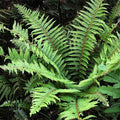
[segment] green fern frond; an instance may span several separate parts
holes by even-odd
[[[90,109],[91,108],[95,107],[97,103],[97,101],[90,101],[93,99],[84,98],[80,98],[76,99],[75,97],[69,96],[61,96],[61,100],[63,101],[61,104],[62,107],[64,111],[60,113],[58,120],[60,120],[64,118],[66,120],[76,119],[80,120],[84,120],[84,117],[83,119],[81,118],[82,114],[82,112]]]
[[[67,57],[63,54],[66,53],[68,50],[67,39],[64,33],[64,32],[63,28],[58,26],[54,27],[54,21],[52,19],[50,20],[47,19],[49,18],[44,16],[46,15],[41,15],[43,16],[39,17],[39,13],[36,11],[32,11],[23,6],[19,5],[15,5],[18,10],[22,15],[24,19],[24,21],[26,21],[29,26],[29,29],[32,29],[32,33],[30,34],[35,38],[33,38],[36,44],[38,45],[37,48],[41,50],[42,47],[44,47],[43,52],[46,52],[43,54],[46,54],[46,57],[51,56],[48,58],[52,58],[53,63],[51,61],[52,65],[54,62],[56,62],[58,67],[59,67],[59,71],[63,71],[61,72],[65,74],[67,73],[63,72],[65,67],[65,66],[64,62],[62,58]],[[52,53],[53,49],[55,51],[53,55]],[[36,51],[36,48],[33,49],[31,49]],[[46,60],[46,61],[50,62],[47,60]],[[61,55],[62,53],[62,57]],[[58,58],[57,56],[58,54]]]
[[[94,67],[93,72],[89,75],[88,79],[84,80],[79,83],[80,87],[83,88],[86,86],[87,87],[92,84],[98,81],[96,80],[98,79],[105,76],[107,74],[114,70],[118,69],[120,66],[120,53],[119,55],[120,51],[120,34],[118,33],[117,32],[117,36],[116,36],[112,34],[109,35],[109,36],[108,35],[109,32],[105,32],[108,34],[104,35],[107,36],[108,36],[107,39],[105,44],[104,44],[101,52],[99,58],[95,58],[96,63],[97,63]],[[110,28],[106,26],[108,31],[112,31],[111,30]]]
[[[111,63],[112,66],[112,62],[116,61],[115,64],[116,64],[115,67],[118,63],[119,65],[119,58],[120,54],[119,56],[120,48],[120,35],[118,32],[116,36],[112,34],[110,34],[105,43],[103,46],[102,50],[100,54],[100,58],[95,60],[97,61],[96,62],[99,64],[104,64],[105,65]],[[110,68],[110,65],[109,66]]]
[[[87,4],[91,7],[83,7],[87,10],[86,11],[82,11],[80,12],[78,17],[75,20],[72,25],[75,30],[71,32],[73,37],[71,40],[70,45],[69,59],[66,61],[69,61],[68,65],[70,65],[71,74],[74,75],[80,76],[80,77],[84,78],[84,75],[86,75],[86,70],[88,66],[88,64],[90,53],[94,49],[96,42],[95,34],[99,35],[100,31],[102,31],[102,27],[103,21],[101,19],[105,14],[106,8],[104,6],[103,0],[92,0]]]
[[[33,52],[38,57],[41,59],[44,59],[45,62],[52,65],[56,69],[59,74],[61,70],[62,72],[63,77],[65,73],[64,71],[63,73],[65,65],[64,63],[64,59],[63,61],[62,56],[57,54],[57,51],[53,51],[53,50],[49,44],[48,45],[48,41],[44,41],[44,44],[43,41],[39,40],[37,46],[32,42],[31,43],[28,39],[28,31],[24,29],[22,29],[22,26],[18,24],[16,24],[16,21],[13,26],[13,29],[11,30],[5,27],[2,28],[5,29],[9,31],[14,34],[15,37],[19,36],[18,41],[17,38],[14,40],[13,39],[13,43],[18,44],[16,45],[20,45],[18,46],[23,48],[21,49],[25,48],[23,49],[28,49],[28,50]]]
[[[17,105],[18,108],[27,109],[29,108],[29,106],[25,101],[19,100],[6,100],[8,101],[4,101],[0,106],[1,108],[4,107],[9,107],[13,108]]]
[[[95,86],[91,86],[88,90],[87,88],[86,92],[81,93],[80,96],[83,97],[89,98],[94,100],[98,99],[97,100],[103,103],[103,105],[107,106],[108,108],[109,106],[109,104],[106,96],[101,94],[99,91],[99,88],[98,87],[94,85]]]
[[[116,70],[118,71],[115,71],[111,73],[106,76],[105,76],[103,80],[106,82],[114,84],[113,87],[118,88],[120,88],[120,70]],[[116,75],[116,73],[117,73],[117,74]]]
[[[99,89],[99,90],[102,94],[106,94],[113,97],[115,99],[120,98],[120,88],[117,89],[113,87],[108,85],[109,86],[101,86]]]
[[[0,68],[4,69],[5,70],[9,70],[10,74],[11,73],[15,72],[17,75],[19,69],[23,74],[25,71],[33,75],[35,73],[37,73],[38,77],[40,75],[41,77],[41,75],[49,79],[57,82],[61,82],[66,84],[67,85],[72,85],[75,83],[71,81],[65,78],[64,78],[60,75],[56,73],[55,74],[52,68],[50,70],[45,67],[42,63],[39,63],[39,64],[34,61],[33,63],[29,63],[26,61],[16,60],[18,61],[12,61],[12,63],[7,64],[9,65],[0,66]]]
[[[104,49],[107,54],[105,55],[106,57],[110,55],[109,54],[113,53],[110,51],[113,51],[115,49],[116,45],[119,46],[119,36],[120,36],[118,32],[117,35],[112,34],[112,33],[119,24],[120,23],[120,19],[112,28],[107,25],[104,23],[103,24],[103,31],[102,31],[100,36],[102,44],[100,46],[100,53],[102,49],[103,51]],[[101,56],[101,53],[100,54]]]
[[[60,100],[56,95],[56,88],[52,86],[50,86],[48,87],[44,88],[46,87],[38,87],[34,89],[32,95],[31,95],[33,99],[32,102],[32,106],[30,112],[30,117],[33,113],[34,115],[35,113],[40,111],[42,107],[48,107],[46,106],[51,104],[51,102],[56,103],[56,100]]]
[[[102,41],[103,41],[103,44],[108,44],[106,43],[111,42],[111,38],[113,38],[113,36],[116,36],[112,34],[112,33],[119,24],[120,21],[119,21],[114,25],[112,26],[114,27],[110,27],[104,23],[103,24],[103,31],[102,31],[100,36]],[[102,48],[101,47],[101,49],[102,49]]]
[[[50,20],[47,19],[49,18],[44,16],[46,15],[41,15],[43,16],[39,17],[39,13],[36,11],[31,11],[31,10],[26,8],[26,7],[19,5],[15,5],[15,6],[22,15],[24,19],[24,21],[27,21],[27,25],[29,25],[29,29],[33,29],[32,34],[32,36],[37,36],[33,39],[38,40],[40,40],[44,42],[44,41],[48,41],[49,45],[51,45],[54,50],[58,52],[58,54],[61,54],[66,52],[67,51],[66,36],[64,35],[64,31],[62,30],[63,28],[58,26],[54,27],[53,26],[55,22],[56,21]]]
[[[30,93],[28,92],[33,91],[31,90],[41,85],[40,83],[42,83],[48,80],[44,80],[46,79],[41,76],[37,77],[39,76],[36,75],[31,78],[30,79],[26,84],[25,82],[25,87],[23,88],[27,91],[26,92],[25,94]]]
[[[8,51],[9,55],[6,55],[5,59],[8,59],[12,61],[23,60],[24,61],[25,60],[29,63],[30,63],[36,60],[37,62],[37,58],[33,53],[31,56],[30,51],[26,50],[28,49],[24,50],[20,48],[18,52],[17,50],[13,48],[13,49],[8,48]]]
[[[74,89],[59,89],[55,88],[55,86],[49,83],[50,84],[45,85],[44,83],[41,87],[38,87],[32,90],[32,95],[31,95],[33,99],[32,102],[32,106],[30,111],[30,115],[35,114],[35,113],[40,111],[42,109],[40,108],[46,107],[52,103],[57,103],[55,102],[60,101],[60,98],[56,96],[58,93],[70,93],[79,92],[78,90]]]
[[[111,50],[112,50],[109,56],[108,55],[109,60],[113,55],[117,54],[115,55],[119,55],[120,51],[120,34],[118,32],[117,35],[114,40],[111,44],[113,44],[112,49]],[[110,47],[109,50],[110,51]]]

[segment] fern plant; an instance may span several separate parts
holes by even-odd
[[[22,17],[28,28],[28,29],[23,28],[21,24],[14,22],[13,29],[10,29],[1,24],[0,29],[9,31],[15,38],[11,41],[20,49],[12,49],[8,48],[8,55],[4,55],[4,50],[0,47],[0,55],[11,61],[11,62],[6,65],[1,65],[0,67],[4,70],[8,70],[10,74],[17,74],[21,71],[23,75],[26,72],[32,75],[32,77],[26,84],[25,91],[26,89],[26,94],[30,94],[32,98],[32,105],[30,109],[30,116],[36,113],[52,104],[57,104],[60,110],[58,120],[63,119],[67,120],[74,119],[83,120],[90,119],[96,116],[89,114],[84,117],[84,111],[86,111],[97,106],[98,103],[101,102],[108,107],[109,105],[106,97],[99,90],[100,84],[100,80],[109,73],[120,68],[120,35],[118,32],[115,36],[112,32],[120,22],[119,20],[113,27],[109,27],[103,20],[107,12],[105,7],[107,4],[102,0],[90,0],[84,8],[86,10],[81,10],[78,15],[73,21],[70,25],[71,29],[68,28],[70,34],[67,33],[66,28],[59,26],[61,25],[54,26],[55,21],[45,16],[44,14],[42,15],[37,11],[32,11],[23,6],[19,5],[15,5]],[[94,59],[94,63],[89,66],[91,57]],[[99,50],[95,56],[95,49]],[[31,30],[32,31],[29,35],[27,30]]]

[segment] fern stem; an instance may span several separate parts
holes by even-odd
[[[79,115],[78,104],[78,100],[76,98],[76,108],[77,112],[78,120],[82,120]]]
[[[79,70],[81,65],[82,59],[82,58],[85,47],[87,39],[87,37],[88,35],[93,22],[96,15],[97,11],[98,10],[100,6],[103,1],[104,0],[101,0],[97,7],[92,19],[89,25],[85,36],[83,45],[80,57],[79,66]]]

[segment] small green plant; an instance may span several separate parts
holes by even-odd
[[[10,74],[18,74],[21,70],[22,74],[28,73],[32,76],[30,80],[26,82],[24,89],[32,98],[32,104],[30,110],[30,116],[37,113],[44,108],[48,108],[52,104],[58,105],[59,109],[59,115],[58,120],[63,120],[61,119],[69,120],[74,119],[83,120],[90,119],[96,116],[89,113],[85,116],[84,112],[97,106],[101,101],[105,106],[110,107],[106,95],[106,90],[110,92],[111,91],[111,87],[100,86],[100,80],[106,80],[105,76],[111,72],[120,69],[120,34],[117,32],[115,35],[111,32],[116,28],[120,21],[110,27],[103,21],[107,12],[105,6],[108,5],[102,1],[104,0],[90,0],[84,8],[86,10],[81,10],[78,15],[73,21],[67,28],[59,26],[54,26],[55,21],[48,19],[44,14],[42,15],[37,11],[32,11],[23,6],[19,5],[15,5],[19,12],[22,16],[24,22],[26,22],[28,29],[24,29],[21,24],[14,22],[13,29],[9,29],[2,24],[0,25],[0,29],[9,31],[15,37],[12,41],[19,49],[12,48],[12,49],[8,48],[8,55],[4,55],[4,50],[0,47],[0,55],[11,61],[6,65],[1,65],[0,67],[4,70],[8,70]],[[119,98],[119,92],[114,94]],[[28,35],[28,30],[33,31]],[[116,87],[118,84],[114,82]],[[5,93],[1,93],[6,97]],[[111,96],[111,94],[107,93],[107,94]]]

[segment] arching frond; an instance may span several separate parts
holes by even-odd
[[[73,85],[74,83],[74,82],[67,79],[63,77],[59,74],[54,72],[52,68],[51,69],[47,69],[42,63],[39,63],[39,64],[34,61],[33,63],[29,63],[26,61],[16,60],[18,61],[12,61],[12,63],[7,64],[9,65],[0,66],[0,68],[4,69],[5,70],[9,70],[10,74],[11,73],[15,72],[17,75],[19,69],[23,74],[25,71],[33,75],[35,73],[37,73],[38,77],[40,75],[41,77],[41,75],[49,79],[57,82],[61,82],[66,84],[67,85]]]
[[[94,45],[96,44],[96,40],[95,35],[97,34],[98,36],[101,30],[102,32],[102,27],[103,21],[101,19],[105,14],[105,10],[106,8],[104,6],[103,0],[90,0],[92,1],[88,2],[88,6],[85,6],[86,11],[80,11],[79,15],[75,20],[72,25],[75,30],[71,32],[73,38],[71,39],[70,46],[69,59],[66,61],[69,61],[68,65],[71,67],[67,68],[71,70],[71,75],[81,76],[79,77],[84,78],[84,75],[86,75],[86,70],[88,66],[88,62],[90,58],[90,52],[92,52],[95,47]]]
[[[37,44],[33,44],[35,43],[29,41],[28,36],[28,30],[24,29],[22,29],[22,26],[18,24],[16,24],[16,21],[13,26],[13,29],[11,30],[7,28],[3,27],[3,29],[9,30],[10,32],[14,34],[15,38],[16,37],[18,36],[19,38],[18,39],[16,38],[17,39],[13,40],[13,43],[17,44],[18,46],[28,50],[32,52],[34,53],[32,54],[34,54],[41,59],[43,59],[47,64],[51,64],[57,71],[60,75],[60,70],[61,72],[64,77],[65,73],[64,68],[65,66],[64,61],[61,55],[62,54],[57,54],[57,51],[54,51],[52,47],[49,45],[48,41],[44,41],[44,42],[40,40],[39,40]]]
[[[22,15],[24,19],[27,23],[28,26],[29,24],[29,29],[33,29],[32,34],[33,36],[37,36],[33,39],[38,40],[40,40],[44,42],[44,41],[48,41],[49,45],[51,45],[54,50],[59,54],[65,53],[68,49],[67,48],[67,43],[65,34],[64,36],[64,30],[63,32],[62,27],[59,26],[59,25],[55,27],[53,26],[55,22],[51,19],[50,21],[47,16],[46,18],[45,15],[39,16],[39,12],[37,11],[31,11],[31,10],[26,8],[26,7],[19,5],[15,5],[15,6]]]

